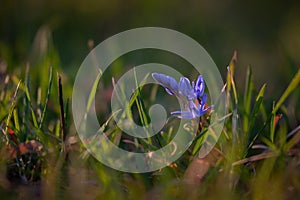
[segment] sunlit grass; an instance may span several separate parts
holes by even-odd
[[[57,73],[62,74],[58,68],[47,67],[47,74],[38,72],[37,68],[29,67],[18,76],[14,72],[1,74],[0,111],[1,150],[0,155],[0,191],[1,197],[26,199],[31,198],[36,199],[40,198],[51,199],[55,198],[90,199],[156,199],[185,198],[196,199],[200,197],[215,199],[286,199],[300,197],[300,149],[299,145],[300,137],[299,118],[296,125],[289,122],[296,119],[289,119],[287,107],[297,114],[296,104],[288,105],[287,98],[293,98],[299,103],[299,93],[300,71],[297,72],[279,99],[265,99],[266,84],[262,85],[257,91],[254,87],[251,67],[247,72],[244,93],[240,92],[240,84],[235,82],[234,71],[236,67],[236,53],[229,65],[226,82],[223,91],[226,95],[226,108],[225,125],[220,138],[213,151],[203,158],[198,158],[198,152],[208,128],[209,114],[204,116],[195,141],[179,160],[158,171],[141,174],[133,174],[116,171],[103,165],[90,155],[80,141],[73,125],[68,104],[68,99],[72,85],[64,76],[56,76]],[[157,149],[169,142],[176,130],[176,119],[170,118],[162,131],[157,136],[145,139],[138,139],[126,136],[111,119],[113,112],[102,126],[106,135],[118,146],[124,149],[139,152],[146,152],[150,149]],[[128,108],[122,115],[132,115],[141,125],[146,126],[150,123],[146,107],[149,103],[149,99],[156,99],[157,86],[153,86],[145,98],[142,87],[131,97]],[[87,111],[91,103],[91,98],[96,95],[97,78],[89,101]],[[122,88],[118,88],[119,97],[122,102]]]

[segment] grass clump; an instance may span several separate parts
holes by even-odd
[[[300,71],[298,71],[278,100],[271,100],[265,99],[266,83],[256,90],[253,83],[253,76],[251,68],[248,69],[245,84],[245,92],[240,92],[240,85],[235,82],[234,72],[236,67],[236,53],[228,66],[226,83],[223,91],[226,95],[226,112],[224,128],[217,144],[209,154],[203,158],[197,157],[199,148],[202,144],[209,120],[209,114],[202,117],[197,136],[190,148],[177,161],[158,171],[140,174],[133,174],[121,172],[106,167],[90,156],[80,141],[72,124],[68,101],[66,97],[70,94],[71,83],[62,75],[54,76],[61,70],[49,68],[47,76],[43,75],[43,84],[37,81],[36,76],[32,79],[31,73],[36,74],[36,68],[27,67],[25,72],[1,72],[0,108],[0,129],[1,133],[0,152],[0,168],[1,172],[0,183],[0,196],[19,198],[48,199],[56,198],[91,199],[109,198],[114,199],[148,199],[187,198],[196,199],[202,197],[214,199],[286,199],[295,198],[300,195],[300,132],[299,119],[289,112],[293,112],[297,114],[300,100],[299,93]],[[119,147],[131,151],[143,152],[160,148],[170,141],[176,128],[176,119],[170,118],[162,131],[154,137],[141,139],[130,137],[122,132],[108,115],[108,119],[102,127],[106,135]],[[129,108],[122,115],[132,115],[142,125],[146,126],[150,123],[146,107],[155,97],[158,88],[154,85],[146,95],[141,86],[129,102]],[[122,99],[122,87],[118,93]]]

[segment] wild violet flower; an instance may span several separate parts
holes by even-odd
[[[174,78],[164,74],[152,73],[153,79],[160,83],[166,90],[168,94],[177,96],[181,99],[186,98],[188,103],[185,106],[187,110],[181,111],[174,111],[170,113],[178,118],[191,119],[196,118],[201,116],[205,114],[212,106],[206,107],[207,96],[204,92],[205,88],[205,84],[202,75],[199,75],[196,81],[191,83],[186,77],[182,77],[178,84]]]

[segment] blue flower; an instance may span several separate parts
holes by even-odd
[[[202,98],[201,103],[198,104],[198,106],[193,102],[189,102],[190,104],[190,108],[186,111],[175,111],[171,112],[171,114],[179,118],[190,119],[197,118],[203,115],[210,109],[214,106],[213,105],[211,106],[205,107],[206,102],[207,98],[207,96],[205,93]]]
[[[195,94],[193,89],[190,83],[189,79],[185,78],[187,77],[182,77],[180,80],[179,85],[178,83],[179,93],[182,95],[186,97],[190,100],[193,100],[191,99],[195,98]]]
[[[179,118],[190,119],[197,118],[205,114],[205,113],[214,106],[205,107],[207,99],[207,95],[205,93],[204,95],[205,85],[202,75],[199,75],[195,83],[193,81],[191,86],[189,79],[182,77],[178,84],[174,78],[166,75],[157,73],[153,73],[152,76],[156,81],[163,85],[166,90],[169,94],[178,96],[180,98],[184,97],[187,98],[187,102],[185,105],[186,110],[182,111],[174,111],[170,113]]]
[[[199,75],[197,80],[195,84],[194,83],[193,81],[194,94],[195,93],[198,99],[199,98],[202,96],[203,96],[205,88],[205,85],[204,80],[202,76],[203,75]]]
[[[174,78],[167,75],[156,73],[152,73],[153,80],[154,78],[155,80],[163,85],[168,94],[173,95],[178,93],[178,85],[175,79]]]

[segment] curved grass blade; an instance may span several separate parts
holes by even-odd
[[[287,151],[288,151],[295,145],[300,141],[300,125],[297,127],[292,131],[288,134],[288,136],[293,135],[295,136],[291,138],[284,146],[284,150]]]
[[[100,79],[102,75],[102,72],[99,68],[99,72],[96,78],[92,87],[92,89],[89,96],[87,106],[86,112],[88,113],[90,109],[91,106],[96,94],[97,89]]]
[[[295,76],[290,83],[287,88],[282,95],[278,101],[275,105],[274,109],[273,109],[272,113],[276,113],[280,107],[286,99],[298,86],[300,82],[300,71],[299,69]]]

